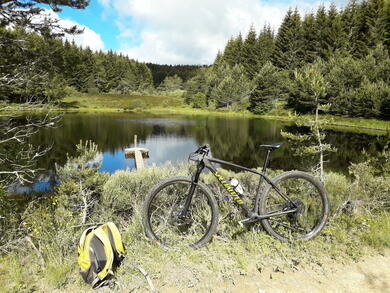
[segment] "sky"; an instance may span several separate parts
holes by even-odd
[[[286,12],[291,7],[296,8],[303,14],[315,11],[318,6],[322,4],[328,7],[332,1],[340,8],[346,5],[347,0],[322,1],[296,0],[145,0],[92,0],[89,6],[83,10],[65,8],[59,13],[49,12],[52,16],[61,19],[62,24],[69,25],[76,24],[84,28],[84,34],[75,36],[67,36],[66,39],[74,39],[77,44],[84,47],[88,46],[93,50],[111,50],[122,53],[133,59],[143,62],[151,62],[159,64],[212,64],[218,51],[222,51],[229,38],[236,35],[240,32],[245,36],[252,25],[258,31],[267,23],[276,31],[280,25]]]

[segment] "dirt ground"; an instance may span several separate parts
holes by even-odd
[[[272,268],[240,274],[220,282],[211,277],[205,280],[199,280],[198,284],[185,288],[168,288],[169,285],[158,288],[160,292],[242,292],[265,293],[303,292],[307,293],[320,292],[333,292],[331,293],[346,292],[373,292],[390,293],[390,251],[387,251],[382,254],[364,257],[364,259],[356,263],[340,264],[329,264],[314,268],[306,267],[301,267],[295,270],[287,271],[283,271],[276,268]]]

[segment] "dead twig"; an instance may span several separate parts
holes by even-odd
[[[40,259],[40,263],[42,267],[45,267],[45,261],[41,252],[35,245],[32,240],[30,236],[29,238],[28,234],[25,238],[27,241],[36,252],[39,259]]]

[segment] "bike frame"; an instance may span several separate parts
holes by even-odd
[[[214,175],[244,212],[247,217],[257,220],[260,220],[284,215],[293,213],[297,211],[297,207],[295,203],[276,186],[269,177],[266,176],[266,170],[268,165],[271,149],[267,149],[264,162],[263,167],[261,172],[239,165],[205,155],[202,160],[199,161],[197,165],[197,169],[195,173],[192,177],[192,183],[182,212],[182,216],[185,217],[190,206],[195,188],[198,183],[200,174],[201,174],[205,167]],[[244,202],[233,188],[218,172],[212,163],[220,164],[232,167],[249,172],[253,173],[260,176],[259,183],[257,187],[256,195],[253,209],[251,210]],[[265,180],[282,198],[291,204],[294,208],[286,210],[273,212],[261,215],[257,212],[259,207],[259,202],[263,193],[261,188]]]

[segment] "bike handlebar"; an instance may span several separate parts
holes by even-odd
[[[210,146],[207,144],[200,146],[197,150],[189,155],[189,160],[195,161],[197,162],[201,161],[204,157],[208,155],[210,151]]]
[[[208,154],[210,150],[210,146],[207,144],[204,145],[199,147],[196,151],[196,153],[202,154],[206,154],[206,155]]]

